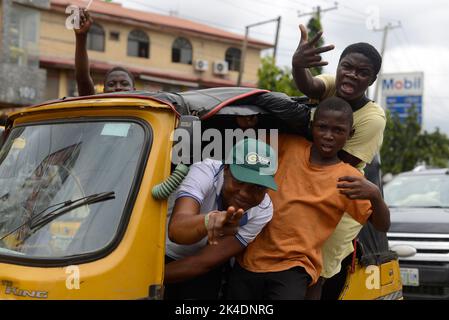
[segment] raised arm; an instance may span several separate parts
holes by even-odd
[[[90,75],[90,71],[88,55],[87,50],[87,38],[88,32],[93,22],[93,21],[88,12],[83,9],[80,9],[80,29],[74,29],[75,33],[76,40],[75,59],[75,73],[79,96],[91,95],[95,94],[95,90],[94,83]]]
[[[321,31],[310,41],[308,41],[308,35],[305,26],[301,24],[299,27],[301,35],[300,41],[292,59],[292,74],[298,89],[306,95],[311,98],[319,99],[325,93],[325,86],[323,81],[314,77],[310,71],[309,68],[327,65],[329,63],[322,60],[320,53],[332,50],[335,46],[331,45],[315,48],[316,44],[322,35]]]
[[[390,227],[390,212],[382,197],[382,194],[377,186],[363,177],[353,176],[345,176],[339,178],[337,186],[342,194],[346,195],[350,199],[363,199],[370,200],[373,211],[370,217],[370,221],[377,230],[383,232],[387,232]]]

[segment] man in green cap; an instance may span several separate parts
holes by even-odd
[[[268,145],[258,140],[248,138],[240,141],[233,147],[225,162],[208,159],[192,165],[188,174],[174,195],[176,199],[169,221],[167,235],[165,277],[166,288],[165,299],[217,299],[219,293],[223,265],[232,257],[243,251],[246,247],[272,218],[273,208],[271,200],[267,193],[267,189],[278,190],[274,178],[274,174],[277,168],[277,159],[275,151]]]

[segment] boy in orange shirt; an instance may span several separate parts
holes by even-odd
[[[345,144],[347,139],[353,134],[352,125],[353,120],[351,106],[341,98],[331,97],[320,103],[316,111],[312,128],[313,144],[302,138],[295,135],[280,135],[278,145],[278,169],[275,179],[278,185],[278,191],[270,194],[274,207],[273,218],[249,246],[244,253],[237,257],[237,262],[231,275],[229,286],[229,299],[304,299],[307,287],[318,280],[322,267],[321,247],[330,236],[345,212],[358,222],[364,224],[372,213],[388,213],[388,208],[385,204],[377,187],[373,184],[369,184],[359,171],[350,165],[340,161],[337,154]]]

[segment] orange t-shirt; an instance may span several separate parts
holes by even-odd
[[[278,169],[275,176],[275,180],[278,185],[278,192],[269,192],[274,208],[273,218],[262,230],[256,238],[237,259],[242,267],[253,272],[272,272],[283,271],[298,266],[303,267],[312,279],[312,283],[316,282],[321,272],[322,266],[321,248],[326,240],[332,234],[345,211],[361,224],[365,223],[371,213],[371,204],[369,200],[350,200],[344,195],[340,194],[336,186],[338,178],[344,176],[361,176],[360,172],[348,164],[342,162],[327,166],[317,166],[310,163],[310,152],[312,144],[305,139],[296,135],[279,135],[278,148]]]

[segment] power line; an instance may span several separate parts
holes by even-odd
[[[407,35],[405,28],[400,28],[401,34],[405,40],[406,44],[412,48],[412,44]],[[420,70],[424,70],[423,65],[422,65],[420,60],[416,60],[417,63]]]
[[[230,29],[238,31],[242,31],[244,28],[244,26],[240,27],[232,26],[219,23],[199,18],[187,15],[182,14],[177,17],[182,18],[184,18],[189,20],[198,22],[203,23],[205,23],[210,26],[214,26],[219,28]],[[129,2],[133,2],[140,5],[144,6],[153,7],[146,4],[137,0],[126,0]],[[266,36],[273,36],[273,34],[266,33],[258,31],[254,31],[251,33]],[[286,39],[297,40],[296,38],[290,37],[280,37]],[[159,10],[164,11],[164,13],[167,13],[167,10],[164,10],[159,8]]]
[[[269,1],[259,0],[251,0],[253,1],[260,4],[267,4],[265,5],[274,8],[278,8],[280,7],[291,10],[297,10],[298,8],[299,7],[294,7],[282,5],[278,3],[274,3]],[[296,3],[296,4],[300,4],[303,6],[310,7],[310,5],[308,5],[300,3]]]
[[[320,14],[324,12],[330,11],[338,9],[338,4],[336,1],[334,5],[335,6],[323,9],[322,10],[321,6],[314,7],[313,10],[308,12],[302,13],[299,10],[297,15],[298,17],[311,15],[316,18],[320,17]]]
[[[415,70],[419,70],[420,68],[417,66],[416,61],[416,60],[411,59],[409,54],[409,50],[406,49],[399,43],[402,42],[398,34],[397,33],[393,33],[393,35],[397,41],[398,46],[402,53],[405,57],[409,65],[413,67]]]
[[[186,15],[183,14],[183,15],[178,16],[181,18],[185,18],[189,20],[197,21],[201,21],[209,24],[210,25],[214,25],[225,28],[237,30],[241,30],[241,28],[236,27],[217,23],[194,17]],[[131,2],[150,8],[154,8],[159,10],[168,15],[169,9],[163,9],[159,8],[149,5],[146,3],[136,0],[127,0],[127,2]]]
[[[161,11],[165,13],[166,13],[170,10],[163,9],[159,7],[153,5],[147,4],[149,3],[144,3],[140,1],[134,0],[125,0],[127,1],[122,4],[126,4],[128,2],[133,2],[138,4],[143,5],[146,7],[151,8],[155,10]]]
[[[260,18],[262,16],[268,18],[269,18],[269,16],[263,15],[260,12],[254,11],[251,9],[250,9],[236,5],[235,3],[232,3],[227,0],[222,0],[219,2],[224,3],[225,3],[233,7],[234,8],[238,8],[244,11],[244,12],[248,12],[251,13]]]
[[[348,20],[342,19],[338,17],[326,17],[325,19],[331,21],[342,23],[355,25],[360,26],[361,24],[361,22],[356,22],[352,20]],[[324,20],[324,18],[322,19]]]
[[[287,0],[293,2],[295,4],[300,4],[304,6],[308,7],[311,5],[309,4],[305,4],[307,3],[300,2],[296,0]]]
[[[353,12],[362,17],[366,18],[366,13],[353,8],[343,4],[341,6],[346,9]]]

